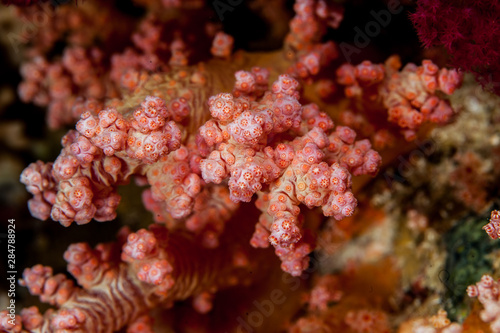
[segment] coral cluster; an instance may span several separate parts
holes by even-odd
[[[430,60],[424,60],[421,67],[411,63],[405,66],[401,71],[396,71],[402,66],[398,57],[391,57],[383,64],[373,64],[369,61],[365,61],[358,65],[344,64],[337,71],[337,82],[344,86],[345,95],[350,98],[358,99],[363,103],[370,103],[370,108],[377,109],[373,104],[379,103],[384,106],[380,107],[388,111],[388,121],[395,123],[401,128],[406,140],[415,140],[418,129],[427,122],[445,124],[452,118],[453,111],[448,102],[440,98],[440,94],[451,95],[461,83],[461,76],[456,70],[440,69]]]
[[[19,175],[29,194],[28,209],[33,218],[60,222],[52,227],[62,234],[80,228],[102,228],[96,221],[118,225],[115,241],[70,243],[63,256],[72,279],[49,266],[25,267],[19,284],[52,308],[28,307],[26,301],[14,311],[0,311],[0,330],[11,332],[228,332],[423,332],[462,333],[491,326],[491,332],[500,332],[498,283],[488,274],[466,291],[480,301],[471,308],[464,289],[486,273],[496,274],[500,214],[492,207],[500,174],[496,170],[500,142],[498,102],[466,89],[478,89],[469,82],[461,89],[465,70],[478,70],[476,65],[446,68],[420,56],[414,63],[397,55],[384,54],[385,63],[376,63],[368,49],[365,62],[341,64],[338,46],[332,39],[353,7],[323,0],[296,0],[291,13],[285,1],[204,1],[138,0],[131,2],[50,3],[43,1],[5,1],[21,21],[36,21],[41,13],[51,18],[39,31],[22,31],[9,37],[23,57],[20,64],[19,99],[46,109],[46,125],[50,130],[69,129],[60,140],[62,147],[56,159],[32,151],[31,163]],[[245,9],[266,22],[273,38],[282,30],[281,40],[275,51],[253,52],[238,50],[242,42],[224,19]],[[420,0],[411,18],[429,47],[440,39],[432,31],[443,24],[433,19],[429,28],[429,11],[447,5]],[[459,63],[463,43],[454,37],[444,41]],[[487,5],[476,4],[469,12],[489,17]],[[483,227],[492,240],[481,230],[484,210],[491,212],[490,222]],[[494,59],[494,47],[482,39],[483,48],[492,50],[487,56]],[[290,16],[290,23],[272,18]],[[144,213],[131,212],[140,205]]]
[[[500,7],[499,1],[469,1],[449,2],[438,0],[418,0],[415,12],[410,15],[412,21],[424,46],[428,48],[435,46],[443,47],[448,52],[455,67],[475,73],[480,83],[498,94],[500,91],[498,83],[500,76],[500,69],[498,65],[500,57],[500,50],[497,44],[492,42],[500,37],[500,28],[497,18]]]

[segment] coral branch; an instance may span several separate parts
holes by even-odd
[[[17,323],[21,322],[27,332],[59,332],[63,329],[67,332],[105,332],[116,331],[127,325],[136,326],[147,311],[155,307],[169,308],[176,301],[199,295],[213,294],[217,290],[248,282],[248,271],[256,268],[248,262],[243,265],[232,257],[236,255],[245,255],[239,244],[223,246],[213,250],[207,250],[191,235],[185,232],[169,233],[163,226],[153,225],[149,231],[142,229],[135,233],[129,233],[124,229],[120,234],[121,242],[110,244],[102,244],[93,249],[86,243],[72,244],[63,256],[68,263],[68,269],[81,287],[76,286],[62,274],[53,275],[51,268],[38,265],[25,270],[21,284],[29,288],[31,293],[40,296],[41,301],[57,306],[57,310],[48,310],[43,316],[34,308],[24,309]],[[7,312],[3,310],[0,315],[0,328],[5,329],[10,328],[3,319]],[[202,306],[200,298],[198,308],[205,312],[210,309],[209,303]],[[125,240],[119,261],[120,244]],[[14,331],[21,332],[19,324]]]
[[[337,82],[345,87],[345,96],[360,101],[366,110],[375,109],[387,109],[387,120],[396,124],[400,127],[405,138],[410,141],[416,139],[416,133],[421,126],[427,122],[442,124],[448,123],[454,113],[449,104],[442,96],[452,94],[462,81],[462,75],[455,70],[440,69],[429,60],[424,60],[421,67],[411,63],[406,65],[402,70],[398,72],[401,65],[399,57],[393,56],[386,60],[385,64],[373,64],[369,61],[365,61],[356,66],[345,64],[337,69]]]
[[[351,191],[351,175],[376,174],[381,163],[381,158],[372,148],[368,140],[355,141],[356,132],[347,127],[339,127],[328,136],[328,132],[334,127],[333,121],[313,104],[302,107],[299,101],[299,82],[287,75],[282,75],[271,85],[271,89],[259,99],[254,95],[253,74],[237,72],[235,90],[240,97],[236,98],[227,92],[210,98],[209,103],[211,113],[214,118],[200,128],[200,136],[208,146],[216,147],[200,164],[201,174],[205,181],[218,184],[227,178],[231,199],[236,202],[249,202],[254,193],[264,192],[257,201],[258,208],[263,212],[251,242],[253,246],[266,247],[265,237],[276,248],[276,252],[283,262],[283,270],[299,276],[308,264],[307,254],[314,250],[314,237],[302,240],[302,225],[298,217],[300,213],[299,205],[303,202],[308,208],[322,207],[325,215],[341,219],[352,214],[357,203]],[[292,141],[279,141],[280,134],[293,131],[297,137]],[[246,97],[255,102],[244,104],[244,111],[237,100]],[[240,81],[247,80],[245,84]]]

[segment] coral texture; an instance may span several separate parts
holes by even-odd
[[[142,229],[134,233],[124,229],[119,233],[118,242],[109,244],[99,244],[94,250],[86,243],[72,244],[65,253],[64,257],[68,264],[68,270],[80,286],[75,286],[74,282],[62,274],[53,275],[52,268],[38,265],[24,271],[20,284],[27,287],[33,295],[38,295],[42,301],[58,307],[57,311],[49,310],[42,316],[36,307],[23,309],[17,319],[28,332],[103,332],[119,330],[125,326],[132,330],[149,310],[155,307],[170,307],[175,300],[182,300],[192,296],[209,295],[220,289],[239,284],[249,283],[248,271],[255,268],[245,259],[248,254],[237,243],[232,250],[227,246],[208,251],[191,235],[183,232],[171,234],[163,226],[152,225],[149,230]],[[211,309],[210,299],[207,304],[202,305],[194,304],[194,308],[204,313]],[[6,312],[1,312],[0,319],[4,329],[8,327]],[[25,332],[18,326],[11,328],[13,332]]]
[[[19,23],[8,39],[21,57],[13,60],[20,72],[15,113],[21,105],[34,112],[44,111],[46,133],[29,133],[16,164],[4,162],[14,149],[8,134],[0,134],[0,146],[9,148],[0,155],[0,186],[16,172],[31,198],[21,198],[23,211],[40,221],[53,220],[28,231],[34,221],[17,218],[18,239],[31,239],[21,246],[9,228],[9,244],[37,254],[29,268],[13,265],[23,276],[9,285],[19,287],[18,308],[0,311],[0,331],[19,333],[38,332],[289,332],[404,333],[409,332],[476,333],[490,326],[492,332],[500,332],[499,284],[491,277],[499,274],[500,214],[498,208],[500,110],[498,101],[474,85],[462,69],[483,73],[495,69],[497,22],[492,22],[496,1],[417,1],[417,11],[410,16],[426,46],[445,44],[457,68],[445,68],[443,62],[426,59],[416,43],[400,48],[401,56],[379,40],[391,29],[386,18],[399,28],[410,23],[408,16],[391,15],[395,6],[410,10],[410,3],[354,1],[296,0],[293,4],[284,0],[157,0],[61,2],[5,0],[17,20],[39,25],[34,31]],[[374,20],[353,26],[355,45],[371,36],[364,50],[364,62],[342,63],[344,48],[331,39],[351,29],[352,17],[370,14]],[[41,145],[42,136],[61,141],[56,150]],[[37,296],[49,309],[26,300],[27,293]],[[460,21],[440,16],[455,13],[466,20]],[[68,277],[56,260],[64,257]],[[67,252],[56,253],[62,243]],[[485,212],[492,216],[484,226]]]
[[[477,1],[473,0],[453,2],[428,0],[418,0],[416,12],[409,15],[424,46],[428,48],[434,46],[443,46],[449,53],[454,66],[461,69],[475,73],[480,83],[499,94],[500,90],[498,84],[500,77],[500,68],[498,64],[500,57],[500,48],[494,41],[500,37],[500,26],[497,19],[500,8],[500,3],[496,1]]]

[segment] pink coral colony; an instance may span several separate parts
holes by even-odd
[[[63,227],[115,220],[121,213],[122,190],[133,180],[141,189],[143,206],[150,212],[148,226],[134,231],[128,226],[121,227],[115,241],[92,246],[84,242],[71,244],[63,255],[70,277],[41,264],[25,269],[18,283],[52,307],[44,311],[34,306],[0,311],[0,329],[9,332],[282,332],[473,332],[468,325],[451,321],[444,310],[402,320],[392,320],[405,300],[398,287],[402,278],[395,259],[387,256],[379,266],[350,259],[339,270],[317,261],[316,254],[326,253],[336,259],[336,247],[361,233],[358,222],[380,224],[382,211],[370,205],[365,185],[384,176],[378,172],[414,147],[437,127],[452,123],[458,115],[448,98],[462,85],[464,67],[446,68],[439,59],[411,63],[394,54],[382,62],[345,63],[337,43],[328,36],[339,27],[350,6],[324,0],[296,0],[288,28],[284,1],[250,1],[251,6],[279,29],[288,29],[282,50],[257,54],[238,50],[238,39],[223,31],[213,17],[227,18],[246,5],[241,1],[216,1],[211,5],[200,0],[138,0],[133,3],[147,13],[138,20],[116,10],[115,5],[89,1],[57,5],[40,2],[7,1],[19,17],[26,21],[35,19],[43,5],[50,10],[51,20],[32,36],[26,36],[18,91],[20,99],[46,109],[46,122],[49,129],[72,128],[61,139],[62,149],[54,162],[34,161],[19,176],[32,198],[28,202],[29,211],[36,219],[58,221]],[[462,27],[445,30],[428,13],[447,6],[443,1],[420,1],[411,18],[427,47],[441,42],[455,54],[455,63],[465,62],[461,43],[473,43],[471,35],[464,41]],[[498,282],[486,275],[466,291],[485,307],[477,316],[493,332],[500,332],[500,299]],[[432,221],[421,211],[410,209],[407,229],[423,238]],[[490,223],[482,227],[493,240],[500,236],[500,212],[492,211]],[[473,184],[458,170],[453,175],[466,195]],[[383,256],[383,245],[373,244],[363,256]],[[485,207],[483,195],[471,205],[476,212]],[[64,47],[60,56],[52,56],[51,51],[62,40]],[[480,11],[482,1],[476,1],[469,15]],[[484,62],[495,57],[494,49],[483,56]],[[412,281],[413,294],[418,295],[419,281]],[[475,163],[462,170],[480,169]],[[482,37],[485,48],[491,45]],[[458,4],[449,7],[458,12]]]

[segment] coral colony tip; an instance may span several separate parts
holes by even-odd
[[[0,331],[17,332],[290,332],[419,333],[500,332],[500,299],[498,282],[491,276],[499,274],[498,246],[500,214],[495,205],[500,121],[499,99],[478,87],[463,72],[473,72],[481,81],[486,70],[496,77],[497,50],[477,29],[486,29],[477,17],[491,18],[490,10],[500,10],[495,1],[445,3],[419,0],[413,6],[392,0],[361,4],[374,17],[390,17],[409,10],[404,20],[414,26],[425,47],[443,46],[448,52],[411,62],[407,55],[384,54],[384,61],[367,47],[365,60],[351,63],[344,50],[332,38],[359,3],[347,1],[297,0],[292,5],[284,1],[265,1],[140,0],[123,3],[86,1],[76,4],[39,1],[3,1],[20,22],[36,22],[39,27],[6,37],[21,55],[18,99],[45,109],[46,125],[51,131],[66,130],[58,157],[33,160],[20,174],[20,181],[32,196],[27,203],[31,217],[59,222],[56,233],[61,235],[102,222],[116,223],[118,232],[106,242],[74,242],[60,255],[67,262],[67,274],[39,263],[8,282],[50,306],[32,306],[24,299],[0,312]],[[225,31],[227,20],[244,8],[267,22],[268,38],[282,39],[274,51],[238,50],[245,38]],[[468,23],[448,22],[454,31],[443,30],[443,22],[432,17],[437,9],[475,19]],[[465,53],[475,41],[484,45],[476,63],[464,67]],[[392,28],[372,20],[361,33],[376,39],[372,26]],[[132,213],[136,200],[148,213]],[[470,25],[475,36],[465,34],[463,25]],[[129,214],[134,223],[124,223],[120,216]],[[491,222],[482,224],[486,210]]]

